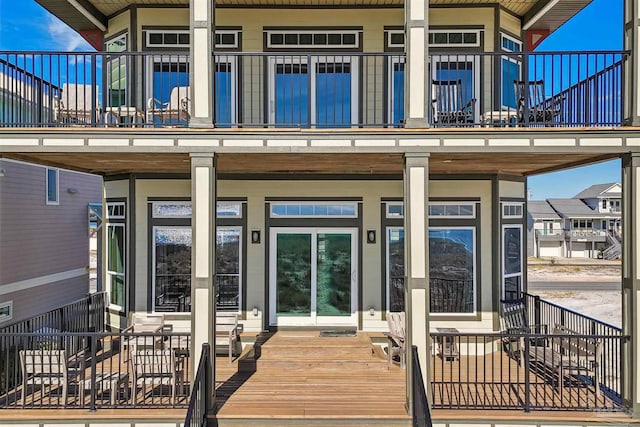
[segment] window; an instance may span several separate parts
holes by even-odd
[[[478,208],[476,203],[444,202],[431,202],[429,206],[430,210],[435,210],[442,215],[430,216],[429,237],[429,263],[430,313],[437,315],[448,314],[474,315],[477,311],[476,303],[477,289],[477,273],[476,262],[477,258],[476,239],[477,221],[474,214]],[[384,257],[387,292],[387,309],[391,312],[404,311],[404,231],[402,225],[401,202],[384,202],[386,214],[383,220],[386,249]]]
[[[125,219],[125,202],[107,202],[107,219]]]
[[[460,81],[461,93],[460,97],[462,105],[472,102],[473,99],[480,100],[480,75],[479,56],[474,55],[452,54],[440,53],[438,54],[431,54],[432,62],[432,79],[436,81]],[[474,118],[477,122],[479,113],[476,105],[473,112],[477,115]],[[445,101],[450,102],[454,105],[458,104],[457,99],[455,102],[451,99]]]
[[[318,49],[354,49],[359,48],[360,36],[361,30],[266,30],[267,49],[274,49],[311,48]]]
[[[115,55],[109,55],[105,57],[105,62],[107,89],[105,106],[115,106],[132,105],[128,102],[127,89],[128,69],[130,66],[128,62],[130,59],[125,56],[117,55],[119,53],[127,51],[127,35],[126,33],[105,42],[105,51]]]
[[[602,201],[602,209],[606,210],[607,208],[607,200],[605,199],[603,200]]]
[[[429,30],[429,46],[438,47],[480,47],[480,36],[481,30]]]
[[[574,219],[573,222],[573,229],[591,229],[593,228],[593,224],[592,220],[580,219]]]
[[[405,44],[405,35],[404,30],[400,29],[394,30],[385,30],[387,36],[386,41],[387,39],[387,48],[404,48]]]
[[[351,218],[357,218],[357,203],[353,202],[346,202],[342,203],[336,202],[317,203],[309,202],[298,203],[294,202],[276,202],[271,204],[271,218],[313,217]]]
[[[59,173],[58,169],[52,168],[46,168],[46,205],[59,205]]]
[[[502,203],[502,217],[506,219],[511,218],[523,218],[523,203]]]
[[[189,30],[148,30],[146,33],[146,46],[151,47],[166,48],[189,47],[190,43],[190,35]]]
[[[0,323],[8,321],[12,319],[13,315],[13,301],[6,301],[8,302],[4,302],[0,303]]]
[[[153,201],[150,207],[152,218],[150,222],[153,244],[152,262],[153,270],[152,282],[153,296],[153,310],[157,312],[190,312],[192,307],[191,296],[191,273],[192,231],[191,227],[192,205],[190,201]],[[242,202],[230,201],[217,202],[216,253],[216,269],[217,309],[224,311],[241,311],[242,297],[243,269],[242,265],[244,229]]]
[[[509,225],[503,227],[503,258],[502,262],[503,268],[503,283],[502,296],[506,299],[514,299],[519,297],[522,290],[522,268],[523,264],[522,259],[522,225]]]
[[[502,107],[506,109],[516,109],[518,100],[516,99],[515,82],[522,80],[522,67],[520,55],[503,55],[501,59],[502,75],[502,82],[501,93]],[[510,53],[517,53],[522,51],[522,42],[504,34],[501,34],[501,45],[502,51]]]
[[[389,56],[389,78],[390,82],[389,87],[389,123],[398,126],[404,121],[405,86],[405,58],[402,56]]]
[[[109,294],[109,305],[124,311],[125,306],[126,290],[125,267],[125,225],[120,223],[108,223],[107,228],[107,287]]]
[[[430,202],[428,210],[430,218],[475,218],[475,205],[472,203],[465,204],[441,202]]]

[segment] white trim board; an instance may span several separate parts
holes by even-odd
[[[88,275],[86,268],[77,268],[79,269],[70,270],[43,276],[33,278],[11,283],[0,285],[0,295],[5,295],[11,293],[25,290],[44,285],[74,278],[79,277],[84,275]]]

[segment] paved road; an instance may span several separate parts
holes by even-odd
[[[617,291],[621,290],[621,281],[608,282],[590,281],[586,282],[572,281],[528,281],[528,289],[532,291],[578,291],[582,290],[591,291]]]

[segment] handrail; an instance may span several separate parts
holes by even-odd
[[[431,427],[432,423],[430,410],[430,406],[424,385],[422,373],[418,356],[417,346],[413,345],[412,348],[412,374],[413,396],[413,427]]]
[[[203,343],[201,355],[196,374],[194,380],[185,420],[183,425],[186,427],[205,427],[207,424],[207,415],[211,406],[210,391],[211,382],[209,364],[210,366],[210,347],[208,343]]]

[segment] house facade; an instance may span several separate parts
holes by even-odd
[[[594,185],[584,190],[572,198],[566,199],[548,199],[544,201],[528,201],[528,255],[537,257],[598,258],[618,259],[621,254],[622,231],[621,216],[621,185],[616,183]]]
[[[99,176],[8,159],[0,159],[0,327],[53,309],[86,296],[89,291],[89,204],[101,201],[102,181]]]
[[[640,99],[637,94],[638,0],[626,0],[626,51],[550,55],[532,51],[539,42],[591,2],[587,0],[540,2],[367,1],[363,2],[242,1],[136,2],[41,2],[43,6],[93,42],[99,52],[37,56],[29,52],[19,55],[31,74],[42,73],[60,89],[50,90],[52,109],[43,109],[30,126],[14,127],[8,118],[0,132],[0,155],[104,175],[102,283],[109,299],[108,323],[113,330],[122,330],[133,313],[162,312],[175,330],[191,332],[191,354],[197,367],[201,343],[214,343],[216,312],[238,312],[244,331],[338,329],[386,332],[389,312],[406,313],[406,343],[423,368],[422,383],[431,391],[433,330],[451,328],[472,333],[500,331],[500,301],[526,290],[527,175],[622,156],[625,218],[637,212],[639,154],[636,126],[640,124]],[[640,284],[636,259],[640,244],[633,221],[625,234],[624,333],[632,343],[624,347],[623,399],[636,417],[640,412],[640,391],[636,386],[638,355],[637,295]],[[414,365],[409,363],[406,373],[407,409],[413,413]],[[460,425],[460,414],[435,413],[437,423]],[[493,425],[513,425],[519,421],[495,414],[486,420]],[[566,425],[582,420],[566,415]]]

